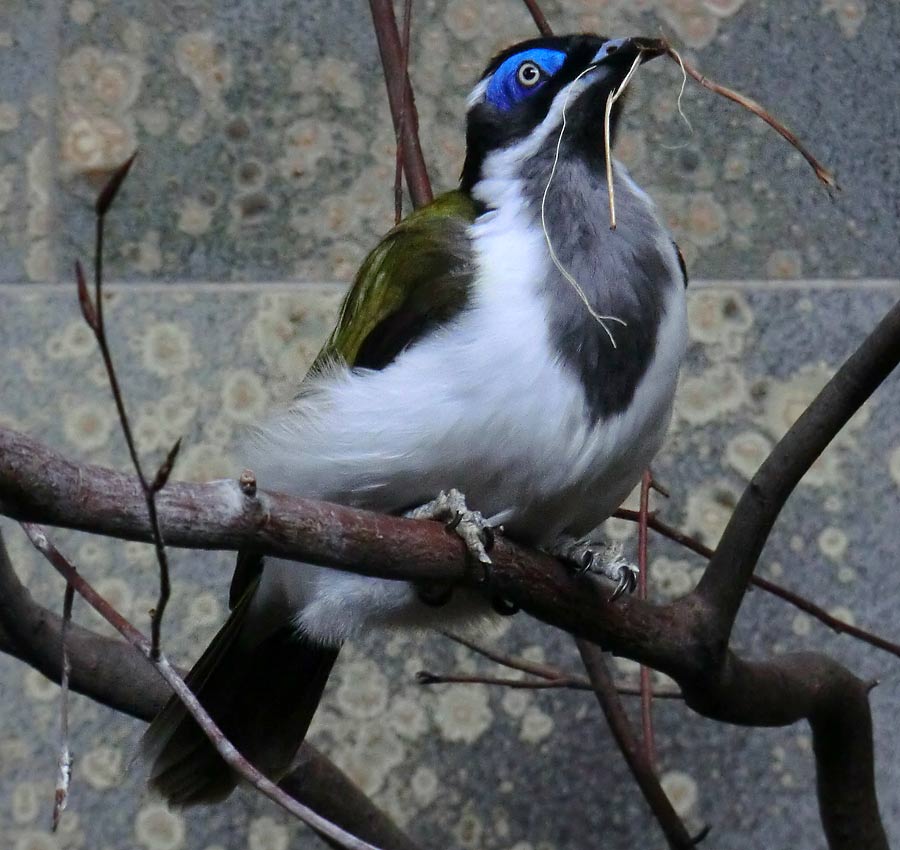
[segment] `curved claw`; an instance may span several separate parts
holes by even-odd
[[[488,524],[480,512],[470,510],[466,504],[464,495],[458,490],[452,489],[448,491],[441,491],[435,500],[405,513],[408,518],[419,519],[444,520],[447,531],[455,533],[462,538],[470,555],[484,566],[483,582],[490,578],[486,567],[492,562],[487,550],[493,547],[495,540],[494,530]]]
[[[588,548],[584,553],[581,559],[581,563],[576,572],[577,575],[582,575],[590,571],[594,561],[594,552]]]
[[[479,580],[479,584],[486,585],[490,583],[491,575],[490,571],[491,561],[478,560],[482,568],[482,574]]]
[[[630,568],[623,567],[619,581],[613,593],[608,601],[613,602],[623,595],[626,591],[630,594],[634,592],[637,586],[637,576]]]

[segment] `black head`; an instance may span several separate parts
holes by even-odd
[[[634,38],[612,39],[590,34],[530,39],[513,46],[494,57],[470,96],[467,120],[467,153],[462,175],[462,187],[469,191],[482,178],[485,162],[492,153],[508,150],[524,159],[549,143],[556,145],[564,105],[566,118],[566,155],[582,155],[591,160],[604,161],[603,121],[607,98],[621,83],[639,55],[643,61],[660,54],[650,41]],[[615,128],[622,101],[618,100],[613,108],[610,128]]]

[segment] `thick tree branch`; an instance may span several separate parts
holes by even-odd
[[[160,527],[169,547],[230,550],[248,548],[266,554],[335,567],[376,577],[418,581],[440,581],[481,586],[481,570],[467,563],[464,543],[438,523],[388,516],[337,505],[258,490],[254,496],[246,496],[235,481],[225,480],[203,484],[171,482],[157,496]],[[492,583],[495,589],[538,618],[596,642],[605,644],[665,672],[689,670],[698,655],[693,621],[695,605],[691,599],[657,607],[633,598],[609,603],[607,589],[589,576],[574,577],[569,569],[551,556],[524,549],[500,537],[493,550]],[[0,512],[15,519],[83,530],[124,539],[149,542],[152,536],[139,483],[131,476],[92,465],[79,466],[27,436],[0,427]]]
[[[126,715],[149,721],[161,710],[172,691],[132,647],[120,640],[101,636],[74,623],[69,626],[67,642],[71,666],[70,686],[73,690]],[[293,771],[279,783],[288,794],[343,828],[386,850],[419,850],[416,844],[397,827],[354,783],[314,746],[305,741],[301,748]],[[61,653],[62,618],[35,602],[16,576],[0,535],[0,651],[20,659],[57,683],[61,680]]]
[[[705,716],[732,724],[759,726],[782,726],[806,719],[812,729],[820,813],[831,850],[887,850],[888,844],[879,813],[875,791],[871,716],[868,699],[871,684],[860,680],[835,661],[819,653],[793,653],[762,663],[744,661],[729,651],[718,679],[695,683],[681,682],[687,705]]]

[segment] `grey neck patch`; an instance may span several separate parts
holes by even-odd
[[[540,292],[548,301],[551,341],[561,361],[577,375],[585,390],[588,411],[593,421],[620,413],[628,407],[653,358],[669,288],[680,285],[672,273],[678,266],[674,245],[646,199],[637,194],[627,182],[617,176],[615,183],[617,230],[610,231],[607,186],[603,171],[578,158],[562,155],[544,205],[547,231],[560,263],[577,280],[596,313],[618,317],[628,325],[606,322],[616,341],[614,348],[605,330],[589,312],[569,282],[551,262]],[[532,159],[523,176],[523,194],[536,227],[541,228],[541,202],[552,162],[540,154]]]

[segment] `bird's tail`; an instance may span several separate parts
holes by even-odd
[[[304,639],[289,622],[256,640],[247,637],[256,630],[246,628],[255,586],[246,593],[185,680],[226,736],[253,765],[275,782],[287,772],[305,736],[339,650]],[[152,763],[148,784],[171,805],[184,806],[221,801],[235,788],[239,780],[177,698],[173,696],[150,725],[141,743],[142,756]]]

